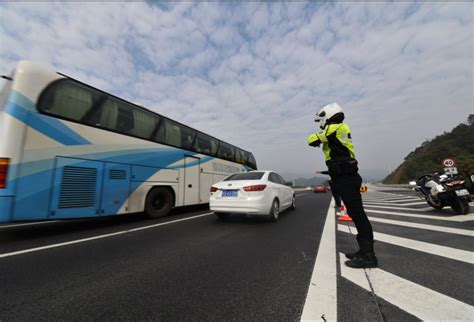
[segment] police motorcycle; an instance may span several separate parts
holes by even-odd
[[[468,214],[470,210],[469,202],[471,201],[470,195],[464,184],[466,182],[459,176],[450,176],[443,174],[434,173],[425,175],[422,176],[415,181],[410,182],[410,186],[414,186],[413,190],[418,193],[420,197],[426,200],[429,205],[435,209],[439,210],[447,206],[451,207],[456,214],[463,215]]]

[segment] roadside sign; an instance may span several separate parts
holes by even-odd
[[[451,175],[458,174],[458,171],[456,167],[446,167],[445,169],[444,167],[445,174]]]
[[[442,160],[442,166],[446,168],[454,167],[456,164],[455,160],[452,158],[446,158]]]

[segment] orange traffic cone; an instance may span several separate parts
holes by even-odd
[[[338,217],[338,220],[341,221],[352,221],[351,217],[348,215],[347,210],[343,202],[341,202],[341,206],[340,208],[343,215]]]

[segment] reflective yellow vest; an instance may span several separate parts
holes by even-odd
[[[324,129],[324,130],[318,133],[314,133],[309,136],[307,140],[308,144],[312,146],[319,146],[322,142],[323,146],[322,149],[325,155],[326,161],[332,160],[335,161],[341,161],[355,158],[355,154],[349,126],[345,123],[340,123],[338,124],[327,124]]]

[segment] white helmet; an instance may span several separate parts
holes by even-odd
[[[342,118],[341,121],[342,121],[344,117],[343,110],[339,104],[337,103],[332,103],[323,107],[315,116],[315,122],[320,122],[320,128],[323,129],[329,120],[333,117],[338,114],[342,114]]]

